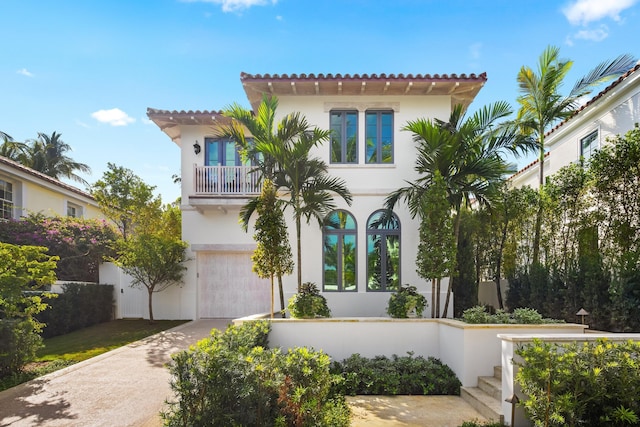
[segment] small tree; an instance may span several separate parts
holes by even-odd
[[[440,317],[440,291],[441,279],[450,273],[455,266],[456,245],[451,214],[451,207],[447,199],[446,185],[440,173],[436,171],[431,185],[426,191],[421,212],[420,239],[416,263],[418,275],[432,283],[432,306],[431,314],[433,318]]]
[[[39,333],[44,325],[36,320],[34,316],[48,307],[43,300],[52,297],[52,294],[37,292],[43,286],[52,284],[55,280],[55,271],[57,257],[46,255],[46,248],[33,246],[18,246],[0,242],[0,376],[19,371],[25,363],[33,359],[37,349],[41,344]]]
[[[153,223],[152,218],[160,214],[162,203],[160,197],[153,195],[155,187],[147,185],[144,181],[129,169],[117,166],[112,163],[108,163],[108,170],[104,174],[102,179],[93,184],[90,191],[92,195],[96,200],[105,216],[115,223],[126,241],[135,227]]]
[[[133,278],[131,287],[144,286],[148,293],[149,321],[154,322],[152,301],[153,293],[160,292],[171,286],[182,283],[183,272],[187,268],[182,264],[185,260],[185,251],[187,244],[180,239],[180,222],[175,220],[177,214],[179,219],[179,208],[168,204],[159,216],[151,219],[151,223],[146,225],[144,230],[133,234],[127,240],[123,239],[118,244],[118,257],[114,262]]]
[[[293,273],[293,257],[288,238],[288,234],[282,211],[277,204],[276,190],[271,180],[265,180],[257,208],[259,216],[256,221],[254,238],[257,242],[257,247],[252,257],[254,271],[262,278],[269,278],[271,282],[271,315],[273,319],[274,307],[274,277],[278,276],[281,311],[283,318],[285,308],[282,281],[282,275]]]

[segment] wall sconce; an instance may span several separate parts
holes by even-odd
[[[201,147],[198,142],[197,139],[196,141],[193,145],[195,155],[198,155],[201,151]]]

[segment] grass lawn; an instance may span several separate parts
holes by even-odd
[[[152,324],[145,320],[135,320],[117,320],[96,325],[64,335],[44,340],[44,347],[38,351],[36,360],[26,366],[24,372],[0,379],[0,391],[22,383],[73,364],[90,358],[154,334],[175,327],[187,321],[173,321],[159,320]]]

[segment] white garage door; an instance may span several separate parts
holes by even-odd
[[[266,313],[270,311],[271,297],[270,280],[260,279],[252,270],[251,253],[200,252],[197,256],[198,270],[199,296],[198,301],[200,318],[235,318],[258,313]]]

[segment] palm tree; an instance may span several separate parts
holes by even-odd
[[[535,138],[537,142],[537,149],[539,153],[539,190],[542,191],[544,180],[544,161],[545,151],[544,144],[545,134],[556,121],[566,119],[573,115],[579,105],[582,98],[592,92],[597,86],[622,74],[635,65],[636,59],[629,55],[622,55],[609,62],[603,62],[582,78],[578,80],[568,95],[564,96],[559,93],[565,78],[574,62],[559,58],[559,48],[552,46],[548,46],[539,57],[537,71],[523,65],[517,76],[520,95],[517,100],[520,105],[517,118],[523,132]],[[533,263],[539,263],[540,234],[542,215],[542,201],[540,205],[536,220],[533,254]]]
[[[329,139],[330,132],[312,127],[300,113],[291,113],[276,123],[275,119],[278,103],[277,98],[264,95],[256,115],[236,104],[228,108],[224,114],[233,119],[231,124],[222,128],[220,135],[231,138],[240,147],[242,156],[251,160],[256,167],[252,172],[272,180],[278,190],[286,198],[280,200],[284,210],[287,206],[292,208],[296,225],[297,247],[297,273],[298,291],[302,285],[301,258],[301,226],[303,217],[309,222],[312,217],[317,218],[320,226],[325,215],[336,207],[332,193],[339,195],[350,205],[351,196],[343,181],[329,177],[327,164],[319,158],[309,158],[311,149]],[[253,198],[240,210],[241,223],[246,232],[251,217],[259,204],[259,198]],[[284,300],[281,276],[279,279],[281,303],[284,307]]]
[[[50,136],[44,133],[38,133],[38,140],[34,141],[33,146],[35,149],[33,153],[34,169],[38,170],[56,179],[65,178],[88,185],[85,180],[74,172],[78,171],[85,173],[91,173],[90,167],[83,163],[76,162],[65,154],[69,151],[71,151],[71,147],[62,140],[60,134],[54,131]]]
[[[454,242],[458,244],[462,208],[469,205],[472,199],[481,204],[489,204],[496,193],[497,187],[508,173],[514,170],[501,156],[507,151],[517,154],[530,148],[532,144],[528,138],[519,134],[516,125],[510,122],[498,123],[513,112],[507,102],[498,102],[481,109],[465,121],[463,108],[460,104],[454,107],[448,121],[421,119],[409,121],[403,129],[413,133],[413,139],[417,144],[417,155],[415,169],[421,176],[409,185],[393,192],[386,198],[385,205],[390,211],[400,201],[407,203],[411,216],[423,215],[422,209],[427,207],[425,200],[429,189],[434,183],[435,177],[439,174],[445,182],[448,203],[455,213],[454,228]],[[450,278],[444,312],[447,312],[453,282]]]
[[[0,146],[0,156],[2,156],[22,164],[24,160],[28,149],[27,145],[21,142],[17,142],[12,139],[9,135],[4,134],[2,143]]]

